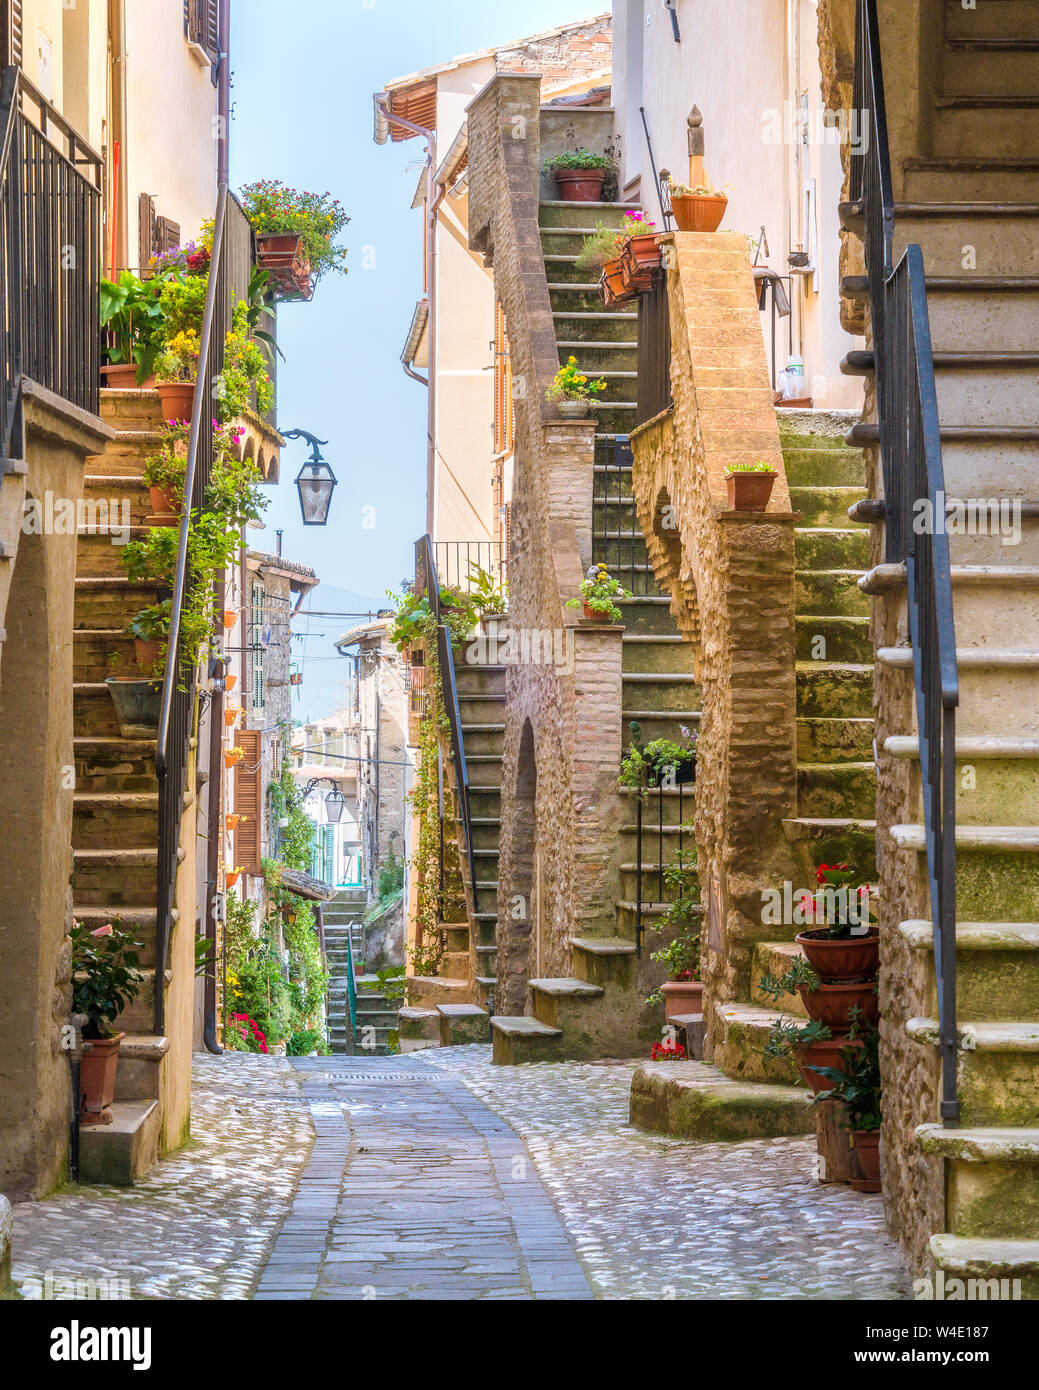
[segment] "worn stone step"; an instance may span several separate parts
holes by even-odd
[[[636,426],[636,404],[633,399],[627,403],[592,403],[592,411],[595,421],[597,434],[614,433],[628,434]]]
[[[504,741],[504,724],[463,724],[463,735],[467,759],[475,754],[492,754],[501,757]]]
[[[798,718],[796,722],[798,762],[807,763],[835,763],[872,761],[873,754],[874,721],[870,718],[834,718]]]
[[[678,630],[670,611],[670,599],[663,596],[642,596],[622,601],[618,604],[622,612],[622,620],[629,633],[649,635],[653,633],[668,635],[674,634]]]
[[[741,1141],[815,1132],[815,1113],[804,1088],[783,1085],[733,1081],[718,1067],[694,1061],[639,1064],[632,1077],[628,1122],[635,1127],[678,1138],[711,1143]]]
[[[484,699],[488,694],[499,694],[504,696],[506,667],[500,665],[496,666],[485,664],[468,665],[460,661],[455,666],[456,682],[460,699],[463,697]],[[476,718],[468,710],[462,718]],[[485,721],[481,717],[477,722],[494,722],[493,718]]]
[[[866,479],[865,461],[861,449],[845,447],[842,439],[823,436],[809,436],[810,443],[802,435],[784,436],[781,428],[784,464],[789,487],[864,487]]]
[[[490,1019],[486,1010],[474,1004],[438,1004],[437,1009],[440,1047],[488,1042],[490,1028]]]
[[[796,656],[799,661],[806,662],[818,660],[831,663],[871,664],[873,651],[867,616],[797,615],[795,619]]]
[[[715,1014],[720,1033],[715,1042],[714,1062],[733,1080],[792,1085],[798,1081],[797,1069],[787,1058],[766,1058],[764,1052],[772,1023],[783,1016],[779,1010],[737,1001],[715,1001]]]
[[[961,1122],[964,1126],[1037,1127],[1039,1119],[1039,1020],[1032,1022],[958,1020],[958,1031],[962,1041],[957,1056],[957,1097],[959,1101]],[[932,1051],[936,1070],[939,1054],[939,1032],[936,1018],[913,1018],[906,1022],[906,1032],[911,1040]]]
[[[998,157],[986,154],[980,156],[952,157],[946,156],[911,156],[902,161],[905,172],[904,197],[908,202],[939,202],[946,198],[951,187],[961,187],[973,199],[986,202],[1022,202],[1033,203],[1039,201],[1039,160],[1031,158]]]
[[[75,900],[73,904],[73,916],[83,926],[91,930],[116,922],[124,929],[134,931],[136,940],[140,942],[139,958],[141,967],[155,967],[155,945],[156,911],[155,906],[88,904]]]
[[[624,675],[639,673],[693,674],[693,646],[677,634],[625,634],[622,640],[622,671]]]
[[[822,527],[840,528],[849,526],[848,508],[866,497],[866,488],[859,486],[821,486],[793,487],[789,489],[792,509],[801,513],[801,521],[797,524],[812,528]]]
[[[140,905],[154,908],[156,900],[157,874],[157,848],[92,848],[74,848],[74,864],[72,880],[73,899],[77,906],[103,906],[116,912],[123,906]]]
[[[127,579],[113,576],[76,579],[74,610],[74,628],[92,630],[121,628],[143,608],[157,601],[158,591],[155,585],[130,584]]]
[[[873,666],[862,663],[836,663],[816,661],[797,661],[796,666],[797,711],[798,718],[829,718],[836,717],[873,718]]]
[[[104,422],[121,431],[143,430],[156,431],[161,428],[163,417],[158,391],[153,388],[125,388],[113,389],[103,388],[100,393],[100,415]]]
[[[73,678],[76,683],[101,684],[107,676],[114,674],[132,674],[142,669],[137,665],[133,639],[125,634],[122,628],[76,631],[73,635]]]
[[[625,339],[601,341],[591,338],[586,340],[573,340],[561,339],[556,343],[560,365],[566,364],[571,356],[575,357],[581,372],[597,379],[605,379],[608,389],[596,398],[600,400],[631,399],[638,366],[637,343]],[[579,311],[567,309],[568,314]]]
[[[977,265],[987,276],[1033,274],[1039,269],[1039,205],[1000,206],[991,202],[952,204],[938,201],[923,205],[904,205],[896,210],[894,233],[895,260],[900,258],[907,245],[914,242],[922,246],[927,275],[963,275],[964,246],[973,246]],[[1025,54],[997,58],[1009,74],[1014,56],[1026,58],[1031,90],[1035,88],[1035,55]],[[992,61],[994,54],[972,55],[970,60]]]
[[[869,617],[869,600],[857,585],[863,571],[850,569],[832,570],[795,570],[794,597],[795,612],[799,617],[813,614]]]
[[[1015,1281],[1020,1281],[1020,1296],[1029,1300],[1039,1299],[1039,1240],[964,1238],[945,1233],[932,1235],[929,1244],[930,1257],[936,1268],[946,1276],[946,1287],[952,1291],[949,1281],[954,1278],[962,1280],[1008,1280],[1008,1297],[1012,1299],[1016,1295]],[[965,1285],[961,1284],[961,1294]]]
[[[623,749],[626,753],[632,744],[631,723],[637,723],[641,732],[641,739],[644,744],[663,737],[679,743],[684,739],[683,729],[688,729],[695,735],[699,728],[700,714],[699,710],[681,710],[665,712],[638,709],[622,711],[622,739]]]
[[[569,249],[551,251],[544,254],[545,273],[550,283],[585,283],[589,272],[576,266],[577,250],[571,238],[565,238],[562,244]]]
[[[84,477],[83,495],[88,517],[111,526],[113,518],[117,527],[127,523],[138,528],[145,528],[148,517],[152,515],[149,490],[143,479],[123,474],[93,473],[88,470]],[[110,534],[107,538],[110,545],[113,539]]]
[[[801,998],[796,992],[785,994],[774,1000],[760,992],[760,981],[766,974],[781,978],[796,960],[803,958],[802,950],[791,940],[754,942],[751,966],[751,1002],[766,1008],[772,1008],[802,1018],[807,1018],[807,1011]],[[814,884],[805,886],[814,888]]]
[[[575,938],[571,940],[572,955],[571,966],[574,978],[605,989],[628,991],[632,988],[638,972],[638,957],[634,940],[627,936]]]
[[[627,672],[623,674],[622,699],[624,708],[656,708],[662,713],[699,708],[701,701],[700,690],[691,673],[675,673],[653,672],[647,673]]]
[[[449,979],[438,977],[408,975],[406,979],[406,996],[408,1005],[415,1007],[435,1007],[438,1003],[467,1002],[468,982],[463,979]]]
[[[1020,824],[1039,824],[1039,738],[972,738],[956,739],[956,814],[960,824],[990,824],[1009,819]],[[883,752],[890,757],[908,760],[912,763],[910,795],[916,797],[918,814],[922,817],[922,799],[918,738],[897,736],[885,739]]]
[[[962,39],[974,42],[980,39],[1015,40],[1028,40],[1039,45],[1039,14],[1032,0],[1002,0],[1002,3],[974,6],[964,10],[959,0],[944,0],[944,35],[947,43]],[[989,148],[1007,148],[1007,140]]]
[[[561,1029],[549,1026],[532,1017],[526,1016],[498,1016],[491,1016],[492,1040],[493,1044],[492,1061],[495,1065],[512,1065],[527,1062],[560,1060],[563,1034]]]
[[[157,779],[155,769],[156,743],[152,740],[127,740],[120,738],[98,738],[77,737],[73,740],[77,790],[83,792],[157,792]]]
[[[870,539],[868,529],[861,527],[854,528],[850,526],[842,528],[798,528],[794,534],[795,563],[798,569],[838,570],[843,569],[867,569],[870,563]]]
[[[591,312],[604,304],[597,277],[594,272],[589,271],[579,279],[572,280],[548,281],[550,303],[553,311],[560,312]]]
[[[163,1094],[165,1062],[170,1049],[170,1037],[156,1035],[149,1031],[128,1034],[121,1040],[114,1098],[119,1101],[152,1099]]]
[[[875,814],[876,798],[876,770],[873,761],[826,764],[797,764],[798,815],[809,817],[844,816],[870,818]]]
[[[595,201],[576,205],[572,202],[561,200],[541,200],[539,207],[539,223],[541,227],[557,226],[568,227],[591,220],[592,224],[619,228],[623,226],[625,214],[637,205],[620,202]]]
[[[114,1101],[111,1108],[113,1118],[111,1124],[80,1126],[78,1175],[80,1183],[113,1186],[130,1186],[146,1174],[158,1159],[162,1116],[158,1099],[146,1099]]]
[[[149,848],[157,844],[158,830],[158,792],[103,791],[77,791],[73,794],[73,847],[78,848],[103,848],[109,845]]]
[[[104,682],[75,683],[73,687],[73,701],[74,727],[77,735],[112,739],[120,737],[120,728],[110,693]]]
[[[1039,1017],[1039,922],[973,922],[960,920],[956,924],[957,985],[957,1013],[962,1018],[982,1018],[997,1021]],[[937,1014],[936,987],[933,966],[933,934],[931,921],[922,919],[908,919],[899,923],[899,932],[912,951],[918,954],[923,976],[926,1006],[933,1015]]]
[[[848,862],[864,882],[876,881],[876,823],[873,819],[840,817],[824,818],[797,817],[783,819],[784,836],[794,845],[803,883],[810,885],[814,880],[815,867],[820,863]]]
[[[988,826],[956,825],[956,894],[958,914],[966,920],[1030,921],[1039,898],[1039,826]],[[896,845],[922,856],[926,850],[924,827],[919,824],[899,824],[891,827],[890,834]]]

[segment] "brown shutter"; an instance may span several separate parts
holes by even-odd
[[[141,193],[139,197],[139,249],[138,253],[139,271],[143,279],[148,273],[150,259],[154,253],[156,220],[155,205],[154,199],[146,193]]]
[[[4,66],[14,65],[21,66],[23,58],[23,29],[22,0],[1,0],[0,5],[0,19],[2,19],[2,32],[0,32],[0,62]]]
[[[494,353],[494,418],[493,451],[496,455],[505,449],[506,429],[506,365],[504,319],[504,311],[500,302],[495,302]]]
[[[214,86],[218,80],[217,73],[220,55],[219,21],[220,15],[219,6],[220,0],[186,0],[185,11],[185,26],[188,39],[202,47],[213,64],[212,71]]]
[[[181,230],[179,224],[164,216],[158,216],[155,220],[153,239],[154,254],[159,254],[177,248],[181,245]]]
[[[234,769],[234,812],[248,818],[237,826],[234,832],[234,867],[240,867],[246,874],[259,875],[261,871],[262,747],[262,734],[261,730],[239,729],[236,734],[236,743],[244,750],[245,756]]]

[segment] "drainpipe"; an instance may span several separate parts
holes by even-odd
[[[117,146],[121,154],[117,167],[113,167],[113,200],[111,238],[115,245],[117,265],[126,266],[130,260],[128,242],[128,195],[126,123],[127,97],[126,0],[109,0],[108,18],[113,53],[112,98],[112,129],[109,136],[113,154]]]
[[[218,101],[219,135],[217,146],[217,173],[218,187],[229,183],[229,129],[230,107],[230,20],[231,0],[221,0],[218,23],[219,45]]]
[[[429,304],[427,330],[429,364],[427,414],[427,475],[426,532],[433,536],[436,463],[436,383],[437,321],[437,211],[444,191],[436,188],[437,145],[435,132],[390,112],[388,98],[380,94],[376,99],[379,109],[387,120],[423,138],[427,143],[426,166],[427,189],[426,196],[426,285]],[[423,381],[422,377],[410,372],[416,380]]]

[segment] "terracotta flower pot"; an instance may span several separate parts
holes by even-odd
[[[158,640],[150,640],[134,638],[135,661],[139,668],[150,671],[158,659],[162,643]]]
[[[800,1049],[797,1056],[797,1065],[802,1078],[814,1093],[830,1089],[832,1083],[813,1069],[817,1067],[838,1068],[842,1066],[843,1060],[840,1054],[843,1048],[862,1048],[862,1039],[849,1039],[846,1035],[836,1034],[832,1038],[820,1040]]]
[[[234,627],[237,620],[237,611],[232,609],[228,609],[223,611],[223,626],[227,631]]]
[[[159,383],[157,387],[163,418],[167,420],[190,420],[192,415],[196,383],[192,382],[169,382]]]
[[[225,887],[229,889],[234,887],[237,883],[240,877],[240,871],[234,870],[236,871],[228,871],[225,876]]]
[[[606,168],[555,168],[554,173],[561,199],[570,202],[592,202],[601,200],[602,187],[607,173]]]
[[[739,511],[757,511],[764,512],[767,508],[776,477],[776,473],[729,473],[726,478],[730,508]]]
[[[628,289],[625,282],[623,256],[619,255],[603,264],[600,285],[606,307],[629,301],[633,297],[633,292]]]
[[[182,510],[182,499],[171,494],[171,492],[151,485],[149,489],[150,502],[154,516],[158,518],[179,517]]]
[[[235,768],[242,759],[230,753],[225,752],[224,755],[225,768],[229,770]]]
[[[302,254],[302,235],[293,233],[261,233],[256,236],[257,262],[260,268],[268,271],[293,264]]]
[[[236,724],[239,714],[237,709],[224,710],[224,721],[226,727],[232,727]]]
[[[815,929],[800,933],[795,939],[809,963],[824,981],[868,980],[875,975],[879,967],[879,932],[873,927],[867,935],[840,940],[830,938],[825,929]]]
[[[848,1029],[853,1023],[852,1010],[858,1009],[860,1018],[875,1024],[879,1017],[878,1000],[874,985],[870,982],[851,983],[847,982],[827,983],[823,982],[813,991],[801,985],[797,989],[810,1018],[825,1024],[835,1031]]]
[[[137,377],[139,368],[135,362],[130,363],[110,364],[101,367],[101,373],[104,387],[108,389],[147,389],[155,386],[154,376],[149,376],[139,387]]]
[[[233,690],[237,681],[237,676],[233,674],[228,674],[224,676],[225,691],[229,692]]]
[[[239,813],[233,813],[225,815],[225,828],[229,831],[236,829],[241,818]]]
[[[724,216],[728,200],[725,194],[703,195],[683,195],[673,194],[671,198],[672,210],[678,231],[705,232],[713,232],[717,230]]]
[[[671,1020],[679,1016],[690,1014],[702,1014],[704,984],[698,981],[667,981],[660,987],[664,997],[666,1019]]]
[[[653,283],[653,267],[640,264],[626,249],[622,257],[622,264],[623,284],[631,296],[651,290]]]
[[[607,621],[606,615],[591,608],[587,601],[582,601],[582,607],[583,617],[587,620],[602,623]]]
[[[113,1117],[110,1107],[113,1101],[120,1043],[125,1035],[121,1032],[107,1039],[85,1040],[85,1049],[80,1064],[80,1125],[111,1124]]]
[[[880,1134],[879,1130],[852,1130],[852,1136],[855,1150],[862,1170],[863,1176],[861,1180],[853,1180],[851,1186],[859,1191],[876,1192],[881,1191],[880,1155],[879,1150]]]

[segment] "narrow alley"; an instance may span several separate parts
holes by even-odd
[[[806,1137],[723,1144],[691,1143],[645,1134],[626,1124],[631,1062],[539,1063],[511,1069],[491,1067],[489,1046],[472,1045],[384,1058],[256,1058],[241,1054],[195,1058],[193,1142],[128,1189],[84,1187],[16,1208],[14,1281],[25,1298],[66,1298],[84,1297],[85,1281],[107,1280],[121,1296],[137,1299],[726,1299],[898,1299],[908,1292],[898,1246],[886,1238],[880,1199],[814,1182],[814,1141]],[[272,1129],[279,1134],[280,1162],[269,1163]]]

